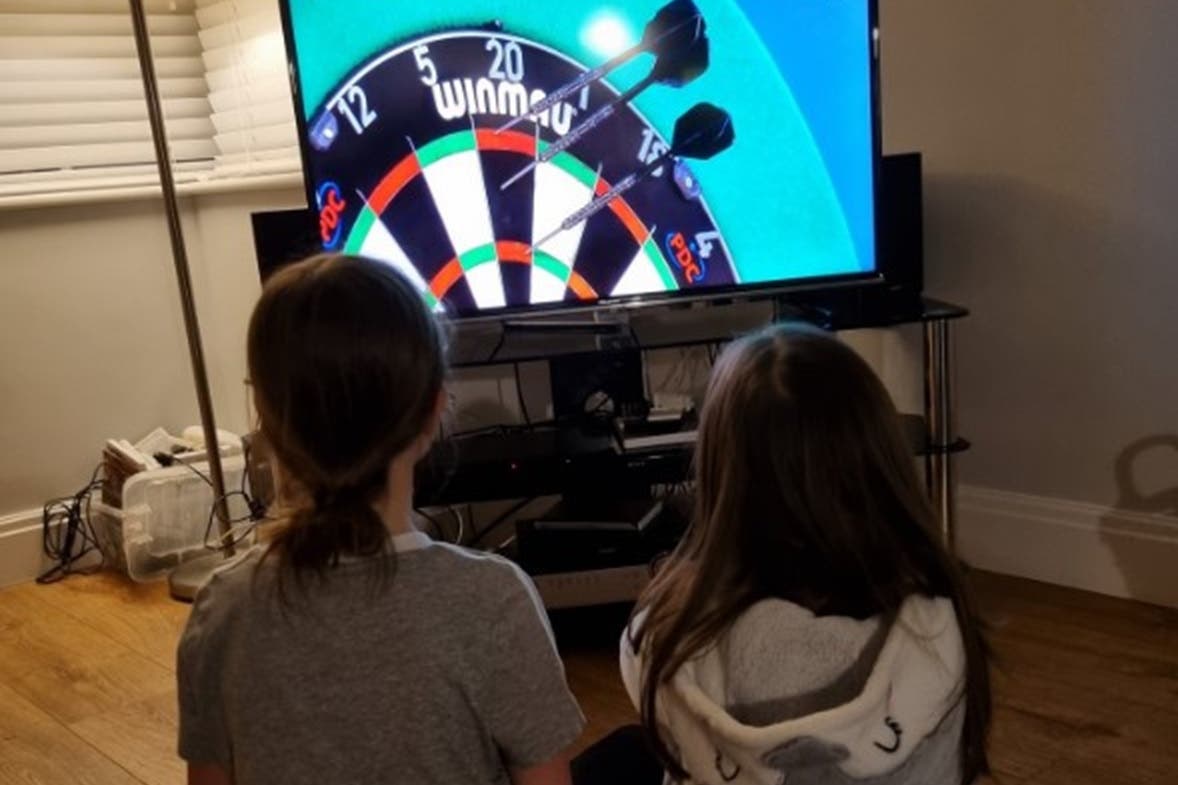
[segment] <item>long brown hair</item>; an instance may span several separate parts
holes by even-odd
[[[372,556],[387,551],[388,531],[372,505],[384,489],[390,462],[418,441],[432,420],[446,374],[444,332],[411,284],[390,266],[355,256],[319,255],[282,270],[269,279],[254,310],[248,331],[248,368],[261,429],[279,463],[289,514],[271,541],[267,556],[276,556],[280,566],[279,591],[288,577],[300,584],[310,574],[322,576],[345,555]]]
[[[676,780],[688,777],[661,736],[656,716],[656,696],[684,663],[719,639],[746,608],[771,596],[792,601],[819,615],[890,618],[911,594],[951,598],[962,635],[966,659],[965,718],[961,749],[963,783],[989,770],[985,744],[991,712],[987,646],[958,567],[935,535],[934,514],[916,475],[914,461],[892,401],[880,381],[861,358],[835,338],[811,327],[775,326],[735,342],[720,356],[711,378],[701,415],[696,460],[697,504],[690,527],[672,558],[641,598],[634,614],[646,613],[644,621],[633,623],[631,645],[644,651],[640,714],[666,767]]]

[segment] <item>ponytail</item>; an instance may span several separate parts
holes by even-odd
[[[251,319],[247,346],[250,378],[262,429],[284,478],[284,505],[290,508],[266,553],[279,567],[278,591],[286,599],[286,583],[304,589],[309,579],[323,580],[345,557],[369,558],[377,577],[390,578],[393,561],[387,528],[373,506],[382,498],[391,462],[418,446],[432,423],[446,374],[445,342],[442,330],[411,283],[388,265],[353,256],[321,255],[284,269],[269,278]]]
[[[395,567],[395,556],[389,546],[389,532],[373,505],[373,501],[380,488],[366,488],[362,486],[319,489],[307,494],[309,498],[290,513],[282,526],[272,537],[263,560],[274,559],[278,567],[277,590],[284,603],[289,605],[291,583],[297,591],[306,590],[309,579],[321,580],[346,557],[385,556],[371,561],[379,568],[373,573],[377,584],[382,585],[391,578]]]

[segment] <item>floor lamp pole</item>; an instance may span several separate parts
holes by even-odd
[[[173,595],[181,599],[190,599],[209,572],[224,558],[234,554],[221,458],[199,324],[168,147],[147,22],[142,0],[129,0],[131,14],[147,109],[154,145],[187,339],[214,497],[214,510],[221,538],[221,550],[209,557],[188,562],[177,569],[169,579]]]

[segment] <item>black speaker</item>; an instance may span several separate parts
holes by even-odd
[[[880,171],[879,198],[877,213],[877,255],[880,271],[888,289],[919,295],[923,290],[923,218],[922,195],[922,158],[919,152],[883,156]]]
[[[317,218],[306,208],[260,212],[251,214],[254,243],[260,277],[264,282],[275,270],[321,251]]]

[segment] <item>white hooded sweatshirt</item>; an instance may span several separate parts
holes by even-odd
[[[658,697],[658,717],[666,740],[695,785],[957,785],[960,781],[960,743],[964,712],[964,653],[953,607],[949,599],[910,596],[889,628],[877,618],[862,621],[844,617],[817,617],[804,608],[782,600],[763,600],[746,611],[717,644],[684,665]],[[628,630],[621,642],[621,671],[628,693],[637,707],[640,699],[641,656],[633,651]]]

